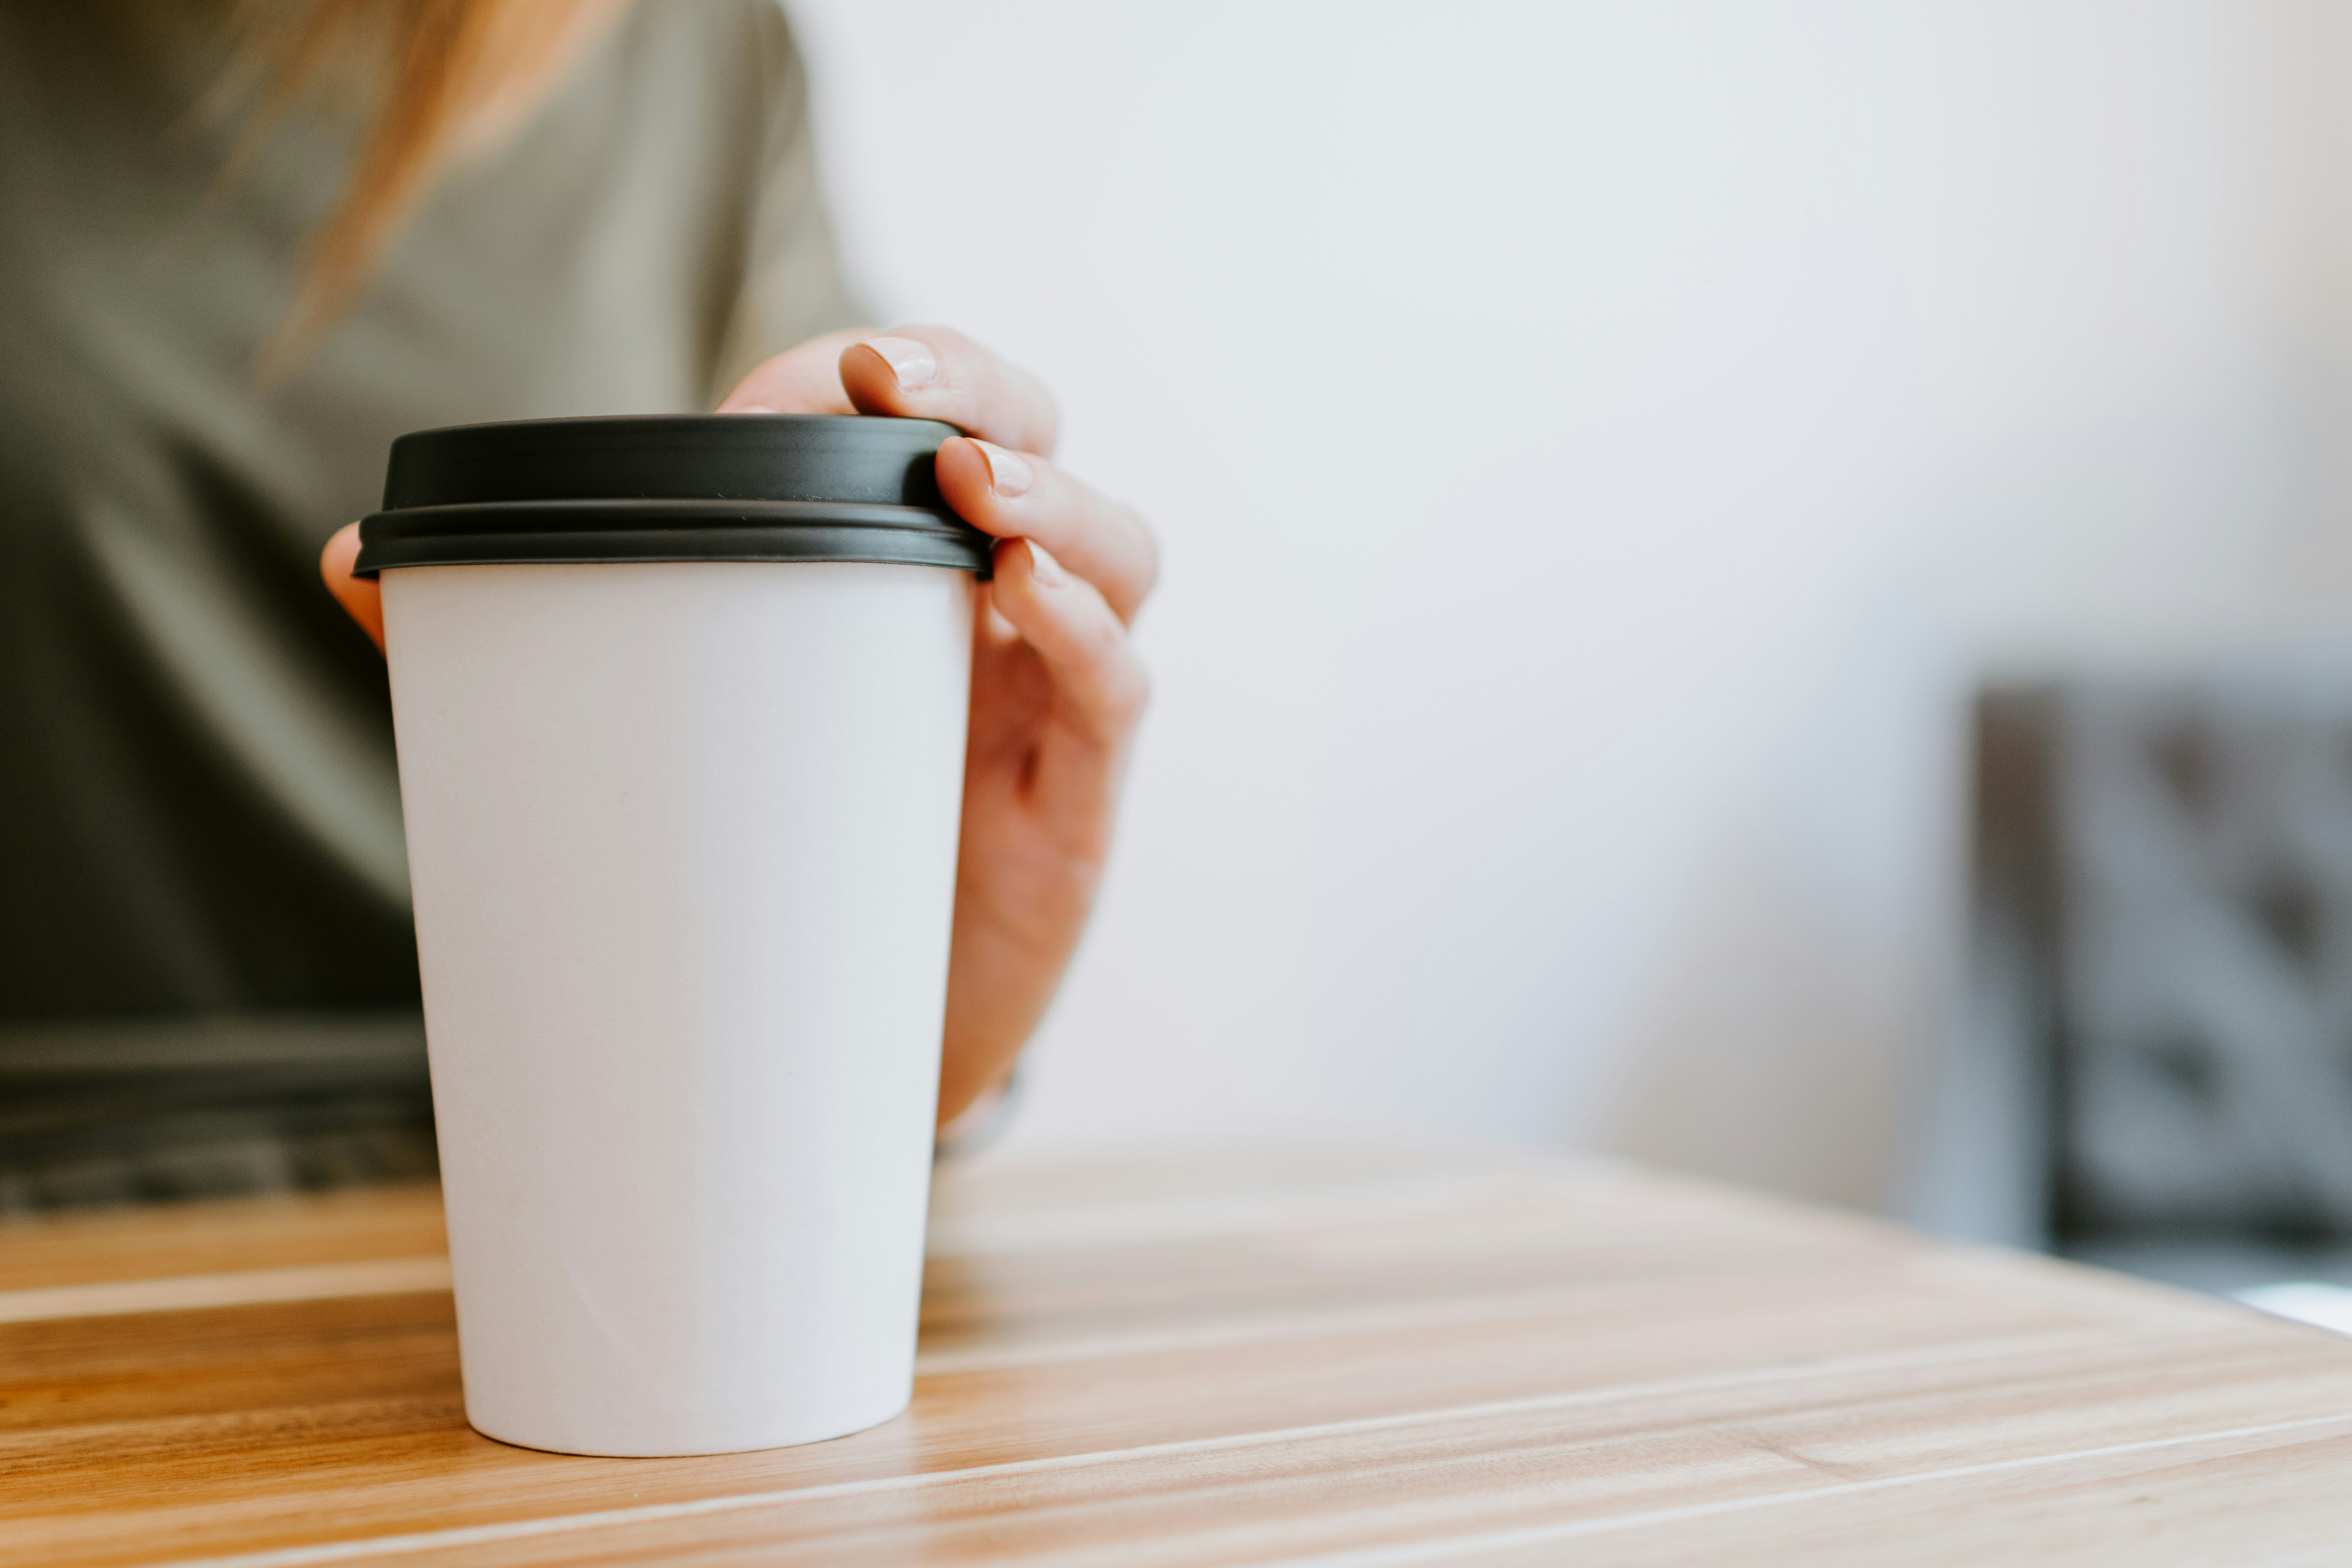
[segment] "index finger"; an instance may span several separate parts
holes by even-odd
[[[761,363],[746,374],[716,410],[721,414],[849,414],[855,412],[839,381],[838,363],[843,349],[873,333],[856,330],[833,332],[812,338]]]
[[[851,401],[860,413],[940,420],[1010,449],[1050,455],[1057,438],[1059,418],[1051,396],[1034,378],[954,330],[932,326],[897,327],[851,346],[841,353],[838,374]]]

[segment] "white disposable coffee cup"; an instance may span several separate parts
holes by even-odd
[[[842,560],[841,524],[803,496],[732,524],[713,520],[709,497],[446,500],[447,475],[425,500],[368,520],[381,577],[468,1419],[488,1436],[534,1447],[601,1455],[695,1455],[813,1442],[875,1426],[906,1407],[911,1388],[968,713],[973,569],[986,550],[931,509],[866,560]],[[524,544],[497,544],[516,507],[531,508]],[[949,552],[963,565],[886,557]],[[585,560],[598,550],[674,558]]]

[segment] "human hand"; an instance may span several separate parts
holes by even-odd
[[[948,992],[940,1115],[944,1123],[1003,1080],[1052,998],[1089,914],[1110,842],[1118,789],[1149,687],[1127,631],[1157,577],[1157,544],[1150,529],[1131,509],[1106,499],[1050,463],[1058,425],[1052,400],[1033,379],[961,334],[943,328],[915,327],[816,337],[758,366],[721,404],[719,413],[863,414],[940,419],[969,433],[944,443],[936,458],[940,494],[958,514],[998,540],[993,577],[976,605],[971,712]],[[320,567],[329,588],[381,648],[383,626],[377,583],[351,575],[359,543],[354,523],[327,543]]]

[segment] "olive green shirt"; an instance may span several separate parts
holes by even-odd
[[[326,105],[299,113],[225,185],[236,123],[196,111],[227,59],[217,0],[0,0],[0,1208],[309,1184],[430,1170],[430,1123],[388,700],[381,658],[320,588],[315,558],[329,534],[374,506],[389,442],[404,430],[479,420],[705,409],[760,358],[850,321],[815,187],[801,69],[773,0],[643,0],[501,150],[445,174],[402,233],[363,300],[288,378],[264,386],[253,366],[292,298],[302,239],[336,196],[356,132]]]

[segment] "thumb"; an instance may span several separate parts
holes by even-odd
[[[320,574],[329,591],[381,651],[385,646],[380,585],[376,580],[356,577],[352,572],[360,550],[360,526],[355,521],[341,528],[330,539],[321,552],[320,563]]]

